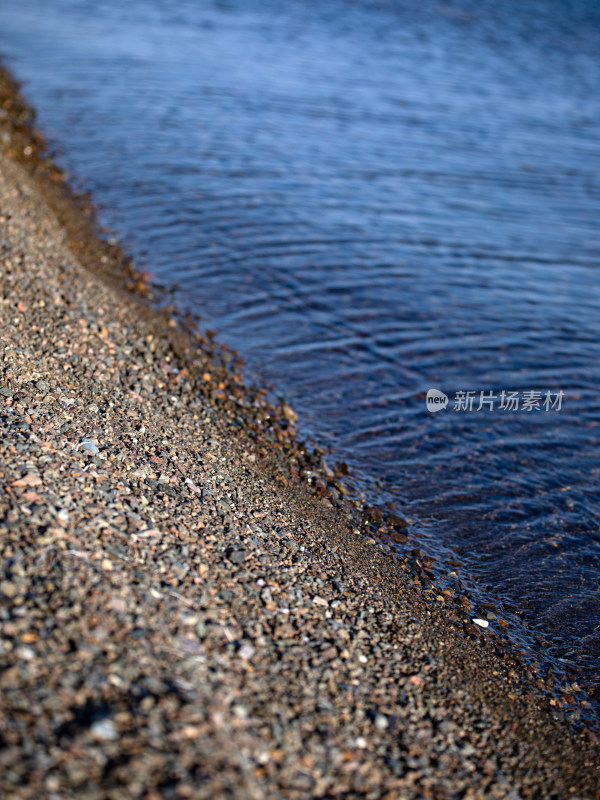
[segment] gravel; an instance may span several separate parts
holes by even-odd
[[[205,336],[183,333],[176,322],[120,288],[115,263],[106,268],[90,259],[106,257],[102,243],[81,241],[63,218],[78,218],[65,193],[61,214],[48,196],[40,169],[28,169],[15,154],[23,135],[4,118],[4,155],[0,155],[0,502],[0,785],[4,800],[27,798],[248,798],[572,798],[600,798],[597,737],[593,731],[570,723],[562,703],[525,674],[522,662],[497,642],[493,631],[470,624],[464,633],[451,622],[441,601],[369,536],[357,535],[354,509],[319,478],[308,481],[290,429],[296,418],[289,407],[277,422],[262,392],[248,389],[236,374],[235,360]]]

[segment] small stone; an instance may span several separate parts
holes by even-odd
[[[386,716],[382,714],[377,714],[374,723],[377,730],[382,731],[386,730],[388,727],[388,720]]]
[[[256,652],[256,648],[248,643],[244,643],[238,652],[239,657],[244,661],[248,661],[253,657]]]
[[[80,449],[88,451],[95,455],[99,452],[97,445],[89,438],[84,438],[76,448],[78,450]]]
[[[17,585],[7,580],[3,580],[5,581],[0,582],[0,593],[10,598],[15,597],[18,592],[18,588]]]
[[[13,485],[19,487],[30,487],[37,486],[42,484],[40,477],[34,473],[28,473],[21,479],[15,481]]]
[[[244,549],[232,549],[227,552],[227,555],[230,561],[235,564],[240,564],[244,562],[248,556],[248,551]]]
[[[0,387],[0,395],[4,396],[5,397],[12,397],[13,395],[13,390],[8,387]]]
[[[94,738],[100,741],[115,741],[120,737],[114,723],[111,719],[101,719],[94,722],[90,728],[90,732]]]
[[[15,653],[17,657],[23,660],[28,661],[32,661],[35,657],[35,651],[31,647],[25,646],[21,646],[16,649]]]
[[[489,624],[490,623],[486,620],[478,618],[473,618],[473,623],[483,628],[487,628]]]
[[[45,780],[45,787],[48,791],[53,792],[57,792],[60,788],[60,779],[55,775],[49,775]]]
[[[391,513],[386,516],[386,522],[393,527],[397,529],[404,530],[409,526],[406,520],[395,514]]]
[[[378,524],[382,522],[384,517],[383,512],[379,508],[372,506],[366,506],[364,510],[365,516],[368,521],[373,523]]]
[[[285,417],[292,425],[296,424],[298,420],[298,416],[296,412],[287,404],[283,404],[282,409]]]
[[[115,595],[110,598],[108,603],[110,608],[114,611],[121,613],[126,613],[127,609],[127,604],[124,598],[117,595]],[[111,567],[112,570],[112,564]]]

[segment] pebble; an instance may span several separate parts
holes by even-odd
[[[381,714],[377,714],[375,721],[375,726],[379,731],[383,731],[387,729],[389,725],[387,717]]]
[[[256,652],[256,648],[251,645],[246,643],[239,648],[238,654],[240,658],[244,661],[248,661],[254,656]]]
[[[76,449],[78,450],[80,449],[88,451],[95,455],[98,454],[99,450],[96,444],[89,438],[85,438],[78,444]]]
[[[234,564],[240,564],[244,562],[247,558],[249,554],[247,550],[243,549],[233,549],[228,552],[228,557],[230,561]]]
[[[90,732],[94,738],[100,741],[115,741],[119,739],[119,734],[114,722],[109,719],[100,719],[93,723],[90,728]]]

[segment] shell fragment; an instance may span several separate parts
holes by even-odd
[[[88,438],[84,438],[79,444],[76,449],[78,450],[81,449],[86,450],[92,452],[95,456],[99,452],[98,448],[92,440]]]

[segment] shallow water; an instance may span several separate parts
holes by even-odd
[[[17,7],[0,6],[0,45],[75,180],[100,202],[102,221],[122,233],[137,262],[170,286],[179,285],[175,302],[194,311],[244,356],[252,373],[272,383],[300,411],[301,427],[354,467],[371,497],[394,503],[413,520],[416,541],[457,553],[469,572],[520,609],[527,625],[548,639],[547,654],[581,666],[588,681],[600,682],[600,534],[599,530],[600,240],[600,7],[586,0],[488,3],[403,3],[338,0],[276,4],[264,0],[95,2],[22,0]],[[462,390],[493,392],[564,392],[561,411],[453,410],[454,395]],[[426,410],[425,393],[434,386],[450,396],[449,408],[433,415]]]

